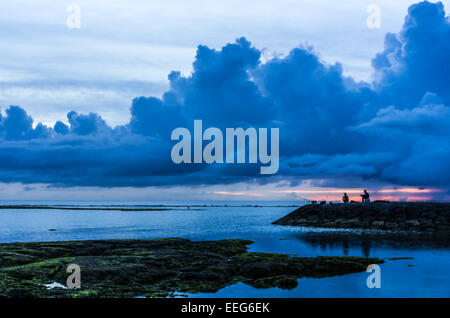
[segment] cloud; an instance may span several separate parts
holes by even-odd
[[[402,29],[398,34],[386,34],[384,50],[372,59],[374,78],[372,83],[358,82],[344,75],[341,63],[329,65],[323,62],[313,48],[300,46],[284,57],[275,56],[262,63],[260,51],[243,37],[217,50],[201,45],[197,49],[192,73],[186,77],[175,71],[169,74],[169,89],[160,97],[138,97],[132,100],[129,122],[112,128],[96,113],[82,114],[72,111],[67,116],[68,125],[59,120],[52,128],[34,122],[25,110],[17,106],[10,106],[0,118],[0,182],[45,183],[54,186],[70,186],[133,187],[200,184],[221,184],[254,181],[265,184],[282,180],[295,184],[306,178],[321,180],[325,178],[337,180],[341,186],[361,178],[374,184],[393,183],[400,185],[450,187],[449,156],[450,88],[450,27],[442,3],[421,2],[410,7]],[[208,165],[204,164],[174,165],[170,159],[171,131],[180,126],[192,129],[194,119],[202,119],[205,127],[280,127],[280,170],[276,176],[262,178],[256,165]]]
[[[431,93],[427,93],[423,99],[419,106],[409,109],[399,109],[393,105],[380,109],[375,116],[367,122],[359,124],[356,128],[362,132],[380,131],[385,130],[390,132],[395,131],[401,131],[410,134],[418,134],[422,136],[427,135],[450,135],[450,107],[443,104],[436,94]]]
[[[77,135],[95,135],[103,132],[104,133],[111,129],[102,118],[98,115],[93,113],[89,113],[88,115],[79,114],[73,111],[70,111],[67,116],[70,126],[70,131]]]
[[[25,111],[21,108],[17,106],[10,106],[6,111],[6,115],[1,122],[0,130],[3,134],[4,138],[8,140],[12,140],[29,139],[31,136],[31,132],[33,131],[32,126],[33,121],[31,117],[27,115]]]
[[[375,75],[377,79],[375,84],[380,93],[380,98],[384,101],[402,108],[412,107],[428,92],[433,92],[440,96],[447,105],[450,103],[450,92],[449,88],[450,76],[450,26],[448,17],[441,2],[433,3],[424,1],[410,6],[401,31],[397,34],[390,34],[386,35],[384,51],[377,54],[372,63],[375,68]]]

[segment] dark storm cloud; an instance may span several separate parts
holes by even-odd
[[[410,7],[402,30],[397,34],[386,34],[384,50],[375,56],[372,62],[375,79],[373,83],[357,82],[343,75],[341,64],[328,65],[322,62],[312,48],[304,47],[295,48],[285,57],[272,59],[262,65],[260,58],[262,52],[254,47],[243,37],[217,50],[199,45],[191,76],[183,76],[177,71],[169,75],[170,89],[161,97],[137,97],[132,102],[129,124],[111,127],[97,113],[81,114],[70,112],[67,117],[68,125],[58,121],[52,129],[40,124],[33,126],[32,118],[20,107],[10,106],[0,118],[0,182],[47,183],[57,186],[89,185],[102,187],[226,183],[255,179],[262,183],[286,179],[293,183],[304,178],[338,178],[341,185],[361,177],[374,183],[387,182],[404,185],[449,187],[450,179],[448,160],[450,156],[450,27],[442,3],[421,2]],[[280,169],[277,176],[261,177],[255,165],[174,165],[170,158],[171,141],[170,134],[174,128],[182,126],[192,129],[194,119],[202,119],[205,127],[280,127]]]

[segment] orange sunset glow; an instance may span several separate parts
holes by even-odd
[[[357,201],[361,201],[360,195],[364,189],[346,188],[339,189],[335,188],[331,188],[283,189],[269,189],[263,188],[258,190],[224,191],[212,191],[213,194],[234,197],[257,197],[261,198],[266,197],[271,197],[279,195],[295,195],[296,198],[302,200],[315,200],[336,201],[340,201],[343,194],[348,193],[350,200]],[[372,200],[405,201],[428,201],[434,198],[430,195],[434,193],[445,192],[443,189],[430,188],[422,189],[405,187],[405,188],[382,189],[372,190],[369,188],[367,189],[371,195]]]

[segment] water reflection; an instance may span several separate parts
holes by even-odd
[[[432,233],[406,232],[391,232],[367,230],[363,231],[329,230],[331,231],[314,231],[297,233],[292,237],[306,243],[313,247],[320,247],[321,250],[332,249],[340,246],[342,248],[344,255],[349,255],[349,248],[360,248],[364,257],[370,257],[371,248],[387,247],[397,249],[450,249],[450,237],[449,233],[441,232]]]

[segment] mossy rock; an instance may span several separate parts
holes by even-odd
[[[277,287],[284,289],[296,288],[300,277],[324,277],[365,271],[369,264],[382,263],[381,259],[356,257],[328,257],[304,258],[272,253],[248,253],[247,246],[253,242],[246,240],[226,240],[193,242],[188,239],[169,239],[141,240],[112,240],[0,244],[0,296],[7,297],[134,297],[138,296],[153,297],[169,297],[175,293],[184,293],[215,292],[227,286],[240,282],[259,288]],[[43,285],[56,282],[65,285],[68,274],[66,270],[67,266],[74,263],[81,267],[81,289],[68,289],[56,288],[49,290]]]

